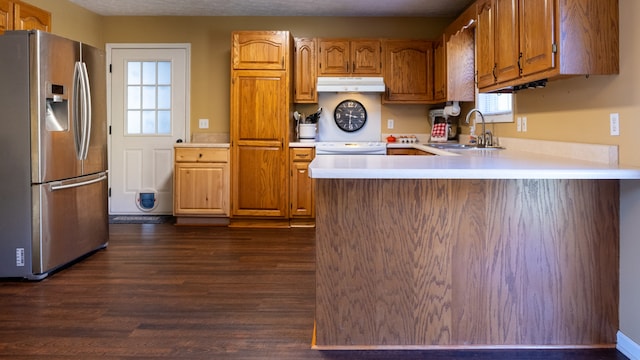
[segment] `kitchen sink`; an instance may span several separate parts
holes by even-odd
[[[478,147],[477,145],[473,144],[448,143],[430,143],[425,145],[427,146],[443,150],[475,150],[479,151],[496,150],[505,149],[502,147],[498,147],[494,146],[488,147]]]

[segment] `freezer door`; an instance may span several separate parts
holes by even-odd
[[[81,163],[77,149],[77,133],[78,122],[73,117],[75,104],[73,95],[74,87],[74,73],[80,58],[80,43],[63,38],[45,32],[35,31],[29,32],[31,75],[30,80],[31,120],[32,137],[31,146],[32,172],[32,183],[42,183],[55,180],[77,177],[82,174]]]
[[[32,186],[34,205],[33,239],[32,250],[33,275],[45,273],[106,245],[108,241],[107,184],[107,173],[99,173],[74,179]]]
[[[91,113],[89,126],[88,150],[83,163],[83,174],[90,174],[107,170],[107,141],[106,96],[106,63],[104,51],[82,43],[82,61],[86,66],[88,81],[90,92],[89,96]]]

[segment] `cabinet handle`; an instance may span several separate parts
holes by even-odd
[[[519,74],[522,75],[523,71],[523,69],[521,63],[522,58],[523,54],[521,51],[519,54],[518,62]]]
[[[497,63],[494,63],[494,66],[492,70],[492,74],[494,78],[494,80],[497,80],[496,71],[497,67]]]

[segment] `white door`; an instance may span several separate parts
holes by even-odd
[[[184,140],[188,130],[189,108],[189,60],[190,46],[186,44],[108,44],[107,49],[111,71],[108,87],[111,131],[110,142],[110,191],[109,213],[134,215],[147,214],[171,214],[173,206],[173,144],[180,139]]]

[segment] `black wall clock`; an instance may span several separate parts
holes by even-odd
[[[334,111],[334,119],[338,127],[342,130],[348,132],[353,132],[359,130],[365,125],[367,118],[367,113],[363,104],[358,101],[349,99],[351,100],[344,100],[338,104]]]

